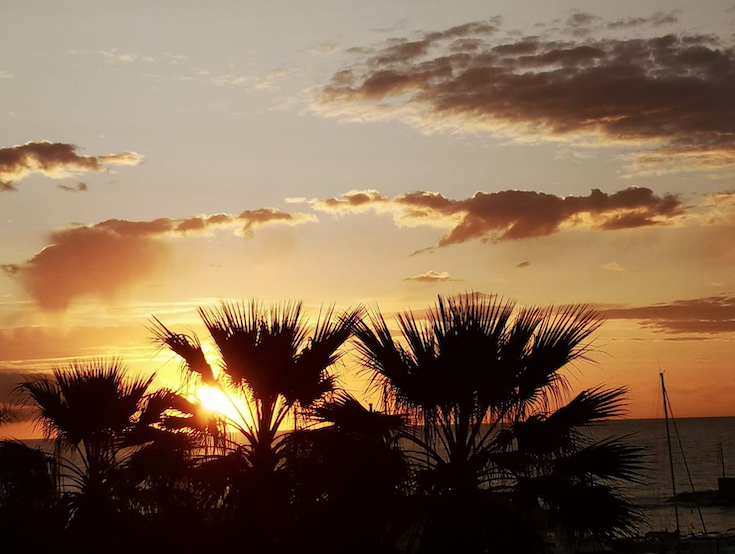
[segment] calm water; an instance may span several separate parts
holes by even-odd
[[[645,477],[646,483],[642,485],[629,485],[625,491],[627,496],[643,508],[649,522],[641,526],[641,531],[656,530],[675,530],[675,520],[673,504],[666,502],[672,496],[664,420],[646,420],[624,420],[608,422],[595,428],[592,434],[599,439],[611,436],[628,436],[629,442],[646,448],[647,454]],[[717,480],[722,474],[722,467],[718,457],[718,444],[722,445],[726,476],[735,478],[735,417],[715,418],[677,419],[676,424],[695,489],[699,491],[717,489]],[[702,507],[702,514],[708,531],[725,531],[735,527],[735,507]],[[680,448],[672,429],[674,463],[677,482],[677,492],[691,492]],[[679,506],[680,527],[682,532],[702,532],[699,516],[695,508]],[[31,445],[49,447],[45,441],[26,441]]]
[[[665,424],[663,420],[623,420],[606,423],[594,431],[595,436],[626,435],[631,443],[645,447],[648,453],[645,476],[646,485],[631,485],[626,492],[628,496],[642,507],[650,521],[642,530],[675,530],[674,505],[666,502],[672,494]],[[722,466],[718,457],[718,444],[722,445],[726,477],[735,477],[735,418],[713,418],[676,419],[676,425],[695,490],[717,490],[717,478],[722,476]],[[735,507],[701,507],[702,515],[708,531],[725,531],[735,527]],[[679,445],[671,427],[676,488],[677,492],[692,492]],[[696,508],[679,506],[680,527],[682,532],[701,532],[702,528]]]

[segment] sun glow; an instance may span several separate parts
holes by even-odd
[[[236,406],[232,403],[236,401],[223,392],[221,389],[207,385],[201,385],[197,391],[197,398],[201,407],[208,411],[217,413],[225,416],[234,422],[241,423],[241,417],[240,413],[243,413],[242,408]]]

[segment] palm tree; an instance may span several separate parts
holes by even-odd
[[[329,553],[347,552],[368,553],[391,552],[396,542],[404,496],[407,491],[409,475],[407,459],[399,443],[399,437],[406,429],[404,416],[394,414],[387,414],[367,409],[353,396],[343,391],[313,408],[314,427],[301,429],[288,437],[286,451],[286,470],[292,474],[293,500],[298,516],[298,531],[294,533],[297,543],[292,545],[291,551],[302,550]],[[329,541],[324,540],[324,522],[330,522]]]
[[[543,530],[559,530],[567,540],[626,532],[634,527],[636,510],[617,493],[616,482],[637,479],[641,452],[617,439],[595,442],[583,431],[594,423],[622,414],[623,389],[584,391],[566,404],[562,403],[569,390],[563,371],[573,363],[588,359],[590,337],[602,323],[594,310],[578,305],[555,310],[534,308],[517,310],[513,303],[474,293],[442,298],[420,318],[407,311],[397,317],[401,340],[395,341],[383,317],[376,311],[356,329],[359,355],[389,411],[410,415],[416,427],[404,437],[414,446],[412,454],[417,476],[417,513],[423,514],[412,530],[421,550],[433,552],[482,552],[492,544],[504,551],[543,551]]]
[[[73,362],[70,366],[53,368],[52,376],[27,381],[19,385],[17,390],[24,403],[37,410],[37,419],[48,438],[53,438],[55,443],[55,462],[59,469],[56,475],[57,487],[63,501],[69,503],[71,527],[89,538],[108,532],[117,525],[124,525],[125,519],[141,514],[141,484],[157,475],[150,465],[146,468],[141,462],[150,449],[157,449],[159,463],[167,459],[162,453],[182,457],[189,455],[188,431],[204,425],[189,413],[179,397],[168,391],[146,394],[155,376],[129,378],[120,359]]]
[[[53,458],[39,448],[32,448],[19,441],[3,440],[0,444],[0,537],[4,552],[41,552],[58,544],[58,539],[65,523],[63,508],[57,504],[53,476]]]
[[[295,421],[297,416],[335,388],[335,376],[327,371],[341,358],[340,348],[349,337],[361,314],[359,309],[337,316],[332,308],[320,315],[311,332],[302,311],[302,303],[286,303],[265,308],[261,303],[252,302],[223,302],[217,307],[199,309],[199,313],[216,347],[220,362],[217,374],[207,360],[198,336],[175,333],[154,317],[153,331],[157,341],[181,357],[185,373],[204,384],[217,387],[226,394],[239,413],[239,421],[233,421],[243,440],[229,443],[225,451],[206,459],[201,468],[200,475],[206,505],[220,514],[224,519],[239,524],[248,521],[262,534],[268,534],[272,526],[283,522],[285,507],[289,501],[289,489],[283,469],[284,445],[282,430],[290,417]]]

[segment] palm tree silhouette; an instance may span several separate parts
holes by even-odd
[[[0,444],[0,542],[4,552],[41,552],[58,545],[58,540],[66,522],[63,506],[58,504],[53,478],[54,470],[54,458],[37,448],[32,448],[19,441],[3,440]]]
[[[185,410],[184,400],[167,390],[146,394],[155,376],[129,378],[120,359],[73,362],[69,367],[54,367],[53,376],[26,381],[18,386],[17,391],[24,402],[37,410],[37,419],[47,437],[55,439],[54,459],[58,469],[55,478],[60,500],[68,506],[71,528],[88,541],[107,533],[119,535],[130,518],[138,516],[151,505],[139,501],[146,496],[138,486],[147,480],[153,482],[164,464],[170,469],[172,456],[184,460],[188,455],[190,430],[196,428],[203,430],[204,425]],[[156,452],[155,463],[145,463],[151,461],[150,451]]]
[[[615,492],[614,481],[637,479],[640,451],[614,438],[595,443],[583,430],[591,424],[621,414],[624,389],[584,391],[565,405],[562,401],[568,389],[563,370],[572,363],[587,359],[590,348],[589,338],[602,323],[595,312],[581,305],[554,310],[534,308],[517,310],[513,303],[474,293],[451,297],[441,297],[422,319],[407,311],[397,317],[402,341],[395,341],[383,317],[375,310],[356,330],[359,354],[389,412],[406,413],[416,425],[404,438],[413,445],[411,456],[417,471],[416,513],[420,515],[410,531],[421,552],[480,552],[492,545],[506,551],[544,551],[543,533],[547,528],[561,531],[567,540],[629,531],[635,524],[635,509]]]
[[[286,448],[286,471],[291,472],[294,489],[292,494],[299,525],[291,551],[302,550],[329,553],[350,552],[372,554],[392,551],[397,539],[396,530],[402,528],[395,523],[400,520],[404,497],[408,490],[409,473],[408,462],[398,440],[405,428],[405,418],[396,414],[387,414],[367,409],[352,395],[342,391],[313,408],[314,427],[302,429],[289,435]],[[327,520],[330,525],[329,541],[324,540],[324,524]]]
[[[262,536],[269,535],[273,527],[284,524],[284,511],[289,504],[290,488],[283,467],[284,452],[283,427],[289,417],[296,419],[298,410],[305,410],[334,389],[335,377],[327,371],[341,357],[340,348],[349,337],[361,314],[360,309],[337,315],[331,308],[320,314],[311,333],[300,303],[285,303],[267,308],[255,301],[245,302],[223,302],[217,307],[199,309],[199,313],[211,337],[221,361],[217,376],[206,359],[200,340],[194,335],[174,333],[156,318],[153,330],[156,340],[182,358],[185,372],[206,384],[220,388],[239,411],[239,421],[232,421],[244,440],[227,442],[224,451],[206,458],[199,473],[205,505],[219,514],[223,520],[241,525],[246,521]],[[245,408],[237,401],[244,398]]]

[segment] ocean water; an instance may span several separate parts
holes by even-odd
[[[718,486],[717,480],[723,473],[721,460],[724,460],[725,477],[735,477],[735,417],[674,419],[679,439],[670,421],[674,470],[677,493],[691,492],[693,486],[695,491],[716,490]],[[623,420],[607,422],[593,430],[594,437],[617,436],[628,436],[628,442],[646,448],[644,484],[633,484],[625,488],[625,494],[642,508],[649,522],[640,525],[642,531],[674,530],[676,526],[673,502],[666,502],[672,497],[672,489],[665,421],[657,419],[643,420]],[[707,531],[725,532],[735,527],[735,507],[720,507],[711,506],[700,508]],[[702,523],[696,507],[692,505],[679,505],[680,528],[682,533],[702,533]],[[690,484],[684,459],[691,475]],[[719,457],[719,445],[721,445],[723,457]]]

